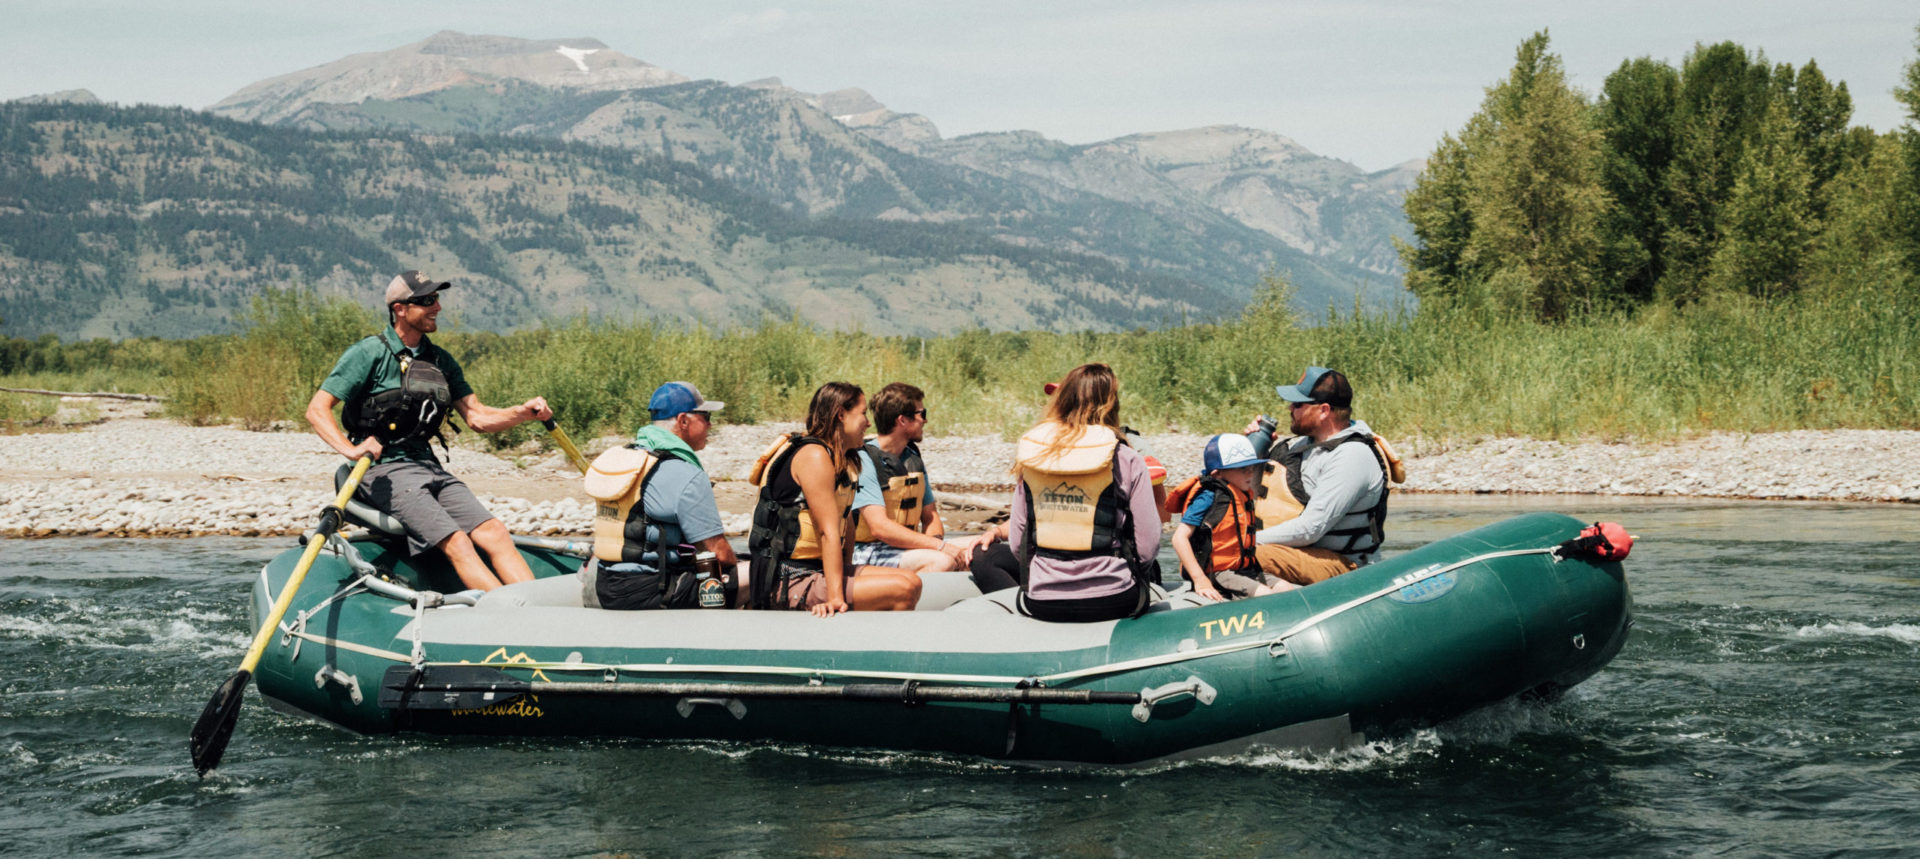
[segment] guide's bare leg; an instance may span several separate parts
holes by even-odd
[[[534,575],[513,543],[511,534],[499,519],[493,518],[483,523],[471,532],[472,542],[485,552],[490,561],[493,572],[501,583],[508,584],[533,580]]]
[[[533,576],[530,569],[514,547],[510,533],[496,517],[474,529],[470,534],[456,531],[436,546],[451,563],[462,583],[468,588],[491,590],[508,583],[531,580]],[[480,555],[484,550],[493,563],[492,569]]]

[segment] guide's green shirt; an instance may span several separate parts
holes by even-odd
[[[418,349],[407,348],[390,326],[378,336],[365,338],[348,348],[319,387],[349,405],[367,396],[399,387],[402,379],[396,352],[433,362],[446,378],[452,401],[456,402],[473,393],[457,361],[423,334]],[[406,460],[428,462],[437,461],[424,438],[385,448],[379,462]]]

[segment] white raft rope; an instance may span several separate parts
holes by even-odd
[[[873,679],[955,684],[1020,684],[1050,686],[1263,648],[1284,647],[1287,640],[1341,614],[1424,581],[1491,560],[1545,554],[1556,564],[1564,558],[1561,546],[1484,553],[1447,564],[1439,564],[1394,579],[1390,584],[1309,616],[1278,634],[1043,675],[959,674],[838,669],[799,666],[649,663],[521,662],[488,666],[494,667],[569,673],[598,672],[605,682],[615,682],[621,674],[712,674],[807,678],[816,685],[828,678]],[[361,575],[324,601],[303,612],[291,623],[281,622],[283,647],[291,636],[422,668],[477,665],[469,661],[447,662],[426,661],[420,636],[426,609],[452,603],[453,598],[430,591],[415,591],[383,579],[343,541],[331,545]],[[411,624],[413,652],[407,655],[316,635],[305,630],[306,620],[330,604],[359,591],[372,591],[413,605],[415,618]],[[269,601],[273,599],[264,566],[261,573]]]

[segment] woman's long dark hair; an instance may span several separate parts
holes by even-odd
[[[823,384],[812,396],[804,426],[804,433],[827,443],[837,471],[843,471],[857,478],[859,466],[859,457],[848,456],[839,439],[842,419],[865,394],[860,387],[851,383],[834,381]]]

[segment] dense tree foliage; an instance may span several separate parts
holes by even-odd
[[[1591,309],[1640,306],[1656,300],[1687,303],[1726,293],[1773,301],[1818,287],[1830,290],[1912,283],[1920,269],[1920,63],[1915,59],[1896,93],[1908,107],[1909,125],[1885,134],[1849,126],[1853,100],[1844,82],[1830,82],[1813,60],[1796,69],[1730,42],[1696,46],[1677,67],[1646,57],[1622,62],[1592,99],[1570,87],[1543,31],[1521,43],[1510,75],[1490,88],[1480,110],[1457,134],[1444,136],[1405,205],[1417,241],[1401,246],[1410,288],[1425,301],[1460,302],[1552,321]]]

